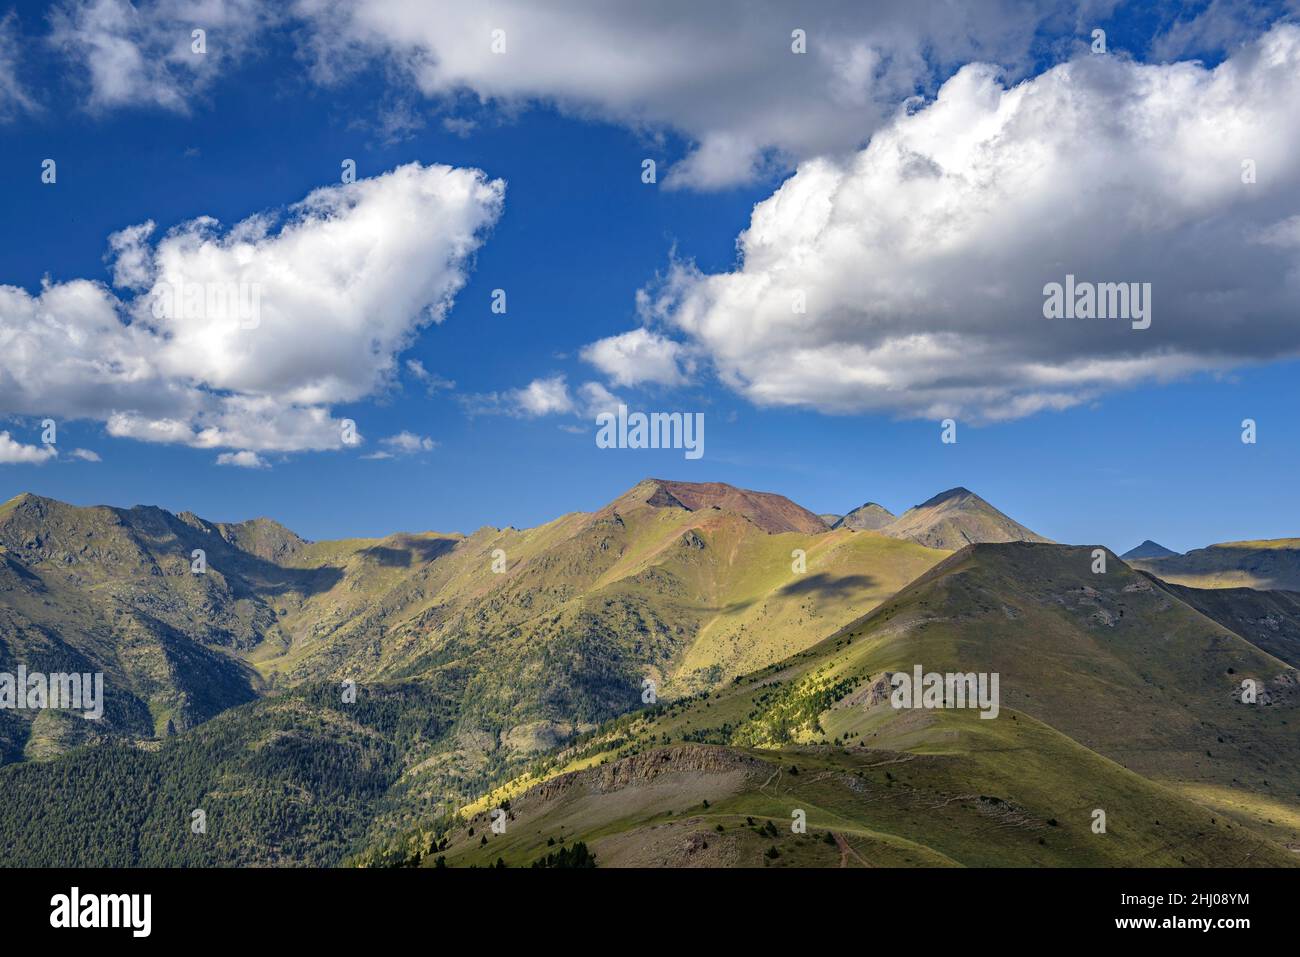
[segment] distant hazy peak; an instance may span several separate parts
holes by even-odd
[[[1136,559],[1155,559],[1173,556],[1180,554],[1157,543],[1147,538],[1139,545],[1120,556],[1123,560]]]

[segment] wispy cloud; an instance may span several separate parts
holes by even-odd
[[[405,365],[408,371],[415,379],[423,384],[430,395],[440,391],[454,389],[456,385],[455,381],[443,377],[427,370],[419,359],[407,359]]]
[[[422,452],[430,452],[437,448],[438,443],[426,436],[421,436],[408,431],[402,431],[394,435],[382,438],[378,441],[384,448],[361,457],[365,459],[378,460],[390,459],[401,456],[411,455]]]
[[[11,11],[0,19],[0,121],[8,120],[21,113],[35,112],[39,107],[20,79],[22,41],[19,35],[19,23],[16,12]]]
[[[599,382],[589,381],[580,385],[575,394],[570,389],[565,375],[556,374],[534,380],[524,387],[498,392],[472,394],[461,397],[461,403],[470,415],[499,414],[530,418],[536,418],[553,415],[575,415],[585,418],[592,418],[601,411],[608,411],[617,407],[619,399]]]
[[[216,465],[253,469],[264,469],[270,467],[269,463],[253,451],[245,450],[239,452],[219,454],[216,460]]]

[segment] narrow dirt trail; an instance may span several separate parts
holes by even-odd
[[[848,859],[851,854],[863,867],[875,867],[867,861],[853,848],[841,834],[832,832],[832,835],[841,853],[841,857],[839,867],[844,868],[848,866]]]

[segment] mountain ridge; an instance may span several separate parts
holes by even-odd
[[[594,512],[574,512],[528,530],[484,528],[473,534],[397,533],[380,538],[310,542],[268,518],[221,524],[153,507],[74,506],[34,496],[19,496],[0,509],[0,543],[25,617],[0,622],[0,654],[45,657],[29,641],[17,642],[37,622],[70,640],[69,653],[90,653],[123,703],[98,730],[136,740],[158,740],[167,728],[185,729],[276,688],[317,680],[385,680],[453,673],[467,741],[486,741],[463,749],[453,762],[470,765],[508,741],[519,757],[540,742],[571,736],[577,727],[637,706],[647,675],[670,697],[704,688],[805,646],[882,599],[945,553],[833,532],[784,497],[724,485],[647,480]],[[121,607],[152,609],[130,627],[149,637],[152,680],[113,664],[127,635],[118,625]],[[46,755],[65,738],[33,736],[33,727],[4,719],[10,732],[7,761],[36,746]],[[191,680],[168,663],[179,654],[210,663]],[[51,605],[17,587],[26,575],[63,599]],[[204,688],[227,688],[229,696],[198,708]],[[578,663],[558,676],[548,662],[560,654]],[[807,573],[792,570],[793,552],[803,552]],[[204,552],[202,573],[192,568],[196,549]]]
[[[647,478],[617,498],[616,503],[638,495],[645,489],[652,490],[646,502],[657,507],[680,507],[692,511],[715,509],[734,512],[743,516],[769,533],[798,532],[809,534],[825,531],[829,528],[821,517],[777,493],[755,491],[720,482],[688,482]]]

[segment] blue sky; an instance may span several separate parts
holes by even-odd
[[[715,134],[690,103],[593,99],[545,89],[551,73],[539,69],[536,92],[497,97],[489,79],[407,81],[380,52],[359,56],[345,79],[314,77],[291,24],[269,22],[250,39],[246,58],[225,52],[208,75],[152,73],[123,102],[95,102],[97,75],[48,43],[45,10],[21,6],[9,22],[11,74],[23,92],[3,112],[1,282],[37,298],[43,286],[82,279],[113,287],[108,237],[150,219],[155,238],[202,215],[230,225],[339,183],[341,160],[353,157],[361,181],[413,164],[479,169],[506,184],[499,214],[467,257],[446,267],[465,281],[439,323],[413,327],[392,354],[393,371],[361,396],[321,400],[333,419],[353,418],[366,441],[359,447],[312,448],[238,441],[218,445],[140,440],[108,426],[109,413],[68,414],[83,400],[49,395],[60,454],[42,461],[0,463],[0,497],[27,490],[81,504],[155,504],[225,521],[267,514],[311,538],[538,524],[567,511],[596,508],[645,476],[718,481],[784,493],[812,510],[841,512],[872,499],[898,512],[945,488],[964,484],[1043,535],[1126,550],[1148,536],[1179,550],[1230,539],[1300,535],[1292,488],[1300,463],[1295,350],[1274,307],[1286,273],[1266,259],[1247,277],[1221,330],[1177,309],[1156,315],[1161,339],[1063,345],[1047,340],[1000,346],[982,361],[871,388],[816,356],[797,383],[769,363],[780,340],[765,340],[699,276],[739,290],[759,256],[740,257],[736,239],[796,170],[813,184],[824,155],[840,176],[879,131],[916,143],[929,133],[890,126],[903,80],[877,72],[868,100],[886,105],[879,116],[848,112],[862,133],[844,144],[833,131],[799,155],[806,132],[784,142],[781,123],[754,106],[753,124],[739,132],[760,145],[755,155],[701,173],[697,147]],[[1028,61],[1009,39],[1005,82],[1033,79],[1059,63],[1084,56],[1094,24],[1136,61],[1201,57],[1211,66],[1287,18],[1285,9],[1231,15],[1205,5],[1150,12],[1070,12],[1035,29]],[[707,453],[691,462],[678,450],[598,450],[591,407],[579,395],[589,381],[637,409],[704,412]],[[656,381],[582,358],[583,347],[643,326],[671,347],[682,371]],[[1147,362],[1045,390],[1002,370],[1009,362],[1056,370],[1132,358],[1132,351],[1179,355],[1168,367]],[[38,447],[43,405],[29,394],[0,407],[12,442]],[[656,297],[675,264],[694,263],[686,294],[653,319],[636,307],[639,289]],[[563,375],[569,411],[531,414],[514,391]],[[123,38],[145,53],[175,31],[163,7],[140,4],[136,16],[165,24],[137,26]],[[1176,245],[1230,215],[1223,208],[1144,242]],[[1069,250],[1106,279],[1104,230]],[[968,59],[952,38],[955,61],[914,79],[927,98]],[[405,433],[436,445],[375,460],[384,438]],[[286,394],[212,381],[198,383],[204,403],[236,394]],[[948,401],[959,424],[956,445],[940,444],[939,417]],[[217,455],[248,449],[262,468],[217,465]],[[1175,302],[1164,263],[1150,262],[1162,302]],[[431,388],[410,370],[408,359],[455,385]],[[305,312],[287,346],[310,343],[315,328]],[[1257,444],[1242,444],[1240,422],[1249,416],[1260,424]],[[872,345],[846,332],[827,355]],[[57,159],[57,184],[41,184],[40,163]],[[657,161],[660,183],[641,183],[641,162]],[[507,314],[491,313],[492,290],[508,293]],[[772,228],[776,245],[798,228],[798,219]],[[827,283],[824,299],[847,295],[846,279]],[[408,130],[384,129],[384,114],[406,117]],[[131,295],[118,291],[111,308],[126,309]],[[992,288],[1003,273],[981,261]],[[100,462],[74,457],[73,448],[94,451]],[[24,372],[0,367],[0,385]],[[211,31],[214,49],[233,29]],[[992,317],[990,340],[1007,339]],[[901,319],[923,329],[924,312]],[[841,308],[835,330],[855,320]],[[175,93],[185,107],[155,102]]]

